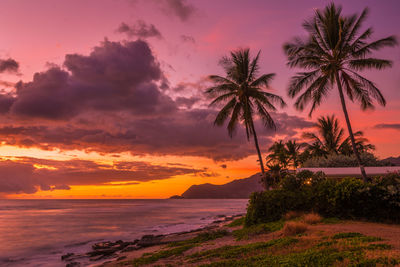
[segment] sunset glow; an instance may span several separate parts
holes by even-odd
[[[213,125],[217,109],[209,107],[210,100],[204,93],[211,84],[207,77],[212,74],[224,75],[223,68],[218,64],[221,57],[238,48],[249,48],[254,56],[261,49],[260,64],[262,73],[276,73],[271,83],[271,92],[283,97],[288,106],[271,114],[277,126],[276,131],[262,128],[260,120],[256,122],[261,150],[265,154],[269,146],[278,139],[300,139],[301,133],[310,128],[318,116],[335,114],[345,127],[338,94],[334,90],[310,118],[307,109],[301,113],[293,107],[295,100],[288,98],[287,89],[290,77],[298,70],[288,68],[282,45],[296,36],[306,35],[301,26],[303,19],[312,16],[314,8],[323,8],[328,1],[254,1],[250,2],[224,0],[212,2],[199,0],[187,1],[159,1],[155,0],[85,1],[54,1],[50,0],[24,1],[4,0],[0,4],[0,99],[0,198],[53,198],[89,199],[109,198],[156,199],[179,195],[194,184],[224,184],[238,178],[245,178],[260,171],[252,139],[247,141],[244,129],[240,126],[233,138],[229,138],[226,128]],[[378,57],[393,60],[393,68],[363,73],[374,82],[388,101],[385,107],[377,105],[374,110],[362,111],[357,103],[347,102],[353,130],[362,132],[376,148],[375,153],[380,159],[400,156],[400,51],[398,47],[383,49],[377,53]],[[364,25],[373,26],[375,39],[391,35],[400,36],[399,19],[400,1],[364,1],[338,1],[346,14],[358,12],[368,6],[372,10]]]

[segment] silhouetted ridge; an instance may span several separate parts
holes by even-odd
[[[262,191],[263,187],[260,181],[261,177],[260,172],[248,178],[240,179],[235,180],[226,184],[220,185],[214,185],[209,183],[198,185],[193,185],[181,195],[183,198],[192,199],[202,199],[235,198],[249,198],[250,194],[256,191]]]

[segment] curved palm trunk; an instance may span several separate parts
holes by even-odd
[[[339,92],[342,107],[346,121],[347,126],[352,145],[353,150],[360,168],[363,180],[365,182],[368,180],[364,167],[361,162],[359,152],[356,147],[355,139],[352,130],[349,118],[347,111],[346,105],[343,92],[341,83],[337,72],[336,71],[335,76],[337,85]]]
[[[251,124],[254,140],[256,148],[258,154],[259,160],[260,165],[262,174],[264,177],[265,172],[262,158],[258,142],[257,135],[255,129],[253,121]]]

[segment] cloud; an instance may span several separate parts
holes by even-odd
[[[194,37],[186,35],[181,35],[180,37],[183,42],[185,42],[195,44],[195,40]]]
[[[373,127],[373,128],[380,129],[393,129],[400,130],[400,124],[396,123],[391,124],[389,123],[380,123],[382,124],[378,124]]]
[[[123,22],[120,25],[117,30],[117,32],[127,34],[127,36],[132,37],[136,37],[146,39],[144,38],[155,37],[161,39],[162,37],[161,33],[160,32],[153,24],[148,24],[144,21],[142,20],[137,20],[135,24],[131,26]]]
[[[44,191],[63,190],[69,190],[71,185],[100,185],[135,184],[146,181],[166,179],[179,175],[188,174],[193,174],[201,176],[211,175],[206,170],[187,167],[176,167],[155,165],[145,162],[115,162],[111,165],[100,164],[92,161],[78,160],[61,161],[40,159],[25,157],[20,157],[17,161],[5,160],[0,161],[0,194],[24,193],[31,194],[37,192],[39,189]],[[36,169],[37,164],[42,167]]]
[[[0,59],[0,73],[5,72],[13,73],[17,73],[19,69],[19,63],[13,59],[11,58],[7,58],[9,59]]]
[[[225,164],[223,164],[219,166],[222,168],[225,169],[227,168],[227,165]]]
[[[189,4],[188,4],[186,0],[164,0],[165,4],[165,10],[167,13],[175,15],[179,17],[182,21],[186,21],[195,13],[196,9],[193,5]]]
[[[28,83],[20,82],[16,84],[16,98],[9,110],[11,114],[24,117],[32,117],[56,120],[71,118],[85,111],[101,111],[105,112],[114,111],[124,111],[134,114],[151,114],[155,112],[167,112],[174,108],[173,101],[166,95],[162,93],[157,83],[164,80],[163,74],[147,43],[140,40],[125,43],[105,41],[99,46],[94,48],[91,54],[87,56],[76,54],[70,54],[66,55],[64,63],[66,70],[57,67],[53,67],[46,71],[34,75],[33,81]]]
[[[146,41],[141,40],[126,42],[112,42],[105,40],[88,55],[72,54],[65,55],[64,69],[54,66],[45,71],[35,74],[31,82],[17,82],[15,96],[0,92],[0,138],[4,144],[21,147],[33,147],[45,150],[78,150],[89,152],[107,153],[113,155],[123,152],[129,152],[133,155],[155,155],[196,156],[210,158],[216,161],[237,160],[255,154],[253,143],[247,141],[244,129],[240,126],[234,138],[229,138],[225,127],[214,127],[213,124],[217,111],[207,107],[204,92],[207,81],[203,79],[196,83],[184,82],[170,88],[157,60]],[[285,113],[271,113],[277,125],[277,131],[264,130],[261,122],[255,120],[262,150],[271,144],[276,135],[291,137],[297,134],[299,129],[313,125],[299,116],[290,116]],[[174,99],[169,96],[177,93],[181,96]]]

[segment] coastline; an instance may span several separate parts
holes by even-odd
[[[259,225],[254,228],[242,228],[242,224],[236,224],[239,220],[229,223],[233,220],[227,220],[196,231],[168,235],[164,236],[166,242],[162,244],[156,244],[135,250],[119,253],[118,256],[92,265],[99,267],[136,266],[335,266],[348,266],[358,262],[363,266],[398,266],[400,262],[400,225],[387,224],[357,221],[346,221],[330,218],[314,223],[308,223],[303,220],[304,216],[295,218],[283,219],[277,222]],[[300,224],[305,227],[302,232],[287,233],[286,224]]]
[[[108,266],[113,263],[128,258],[128,256],[138,255],[159,249],[161,246],[176,242],[182,242],[194,238],[199,234],[224,228],[228,224],[236,219],[244,216],[244,214],[237,214],[233,215],[218,215],[217,219],[205,226],[191,230],[157,235],[149,234],[144,235],[140,238],[132,241],[125,241],[121,240],[113,241],[105,241],[93,244],[91,250],[84,253],[77,254],[69,252],[61,256],[61,260],[65,265],[66,267],[89,266]]]

